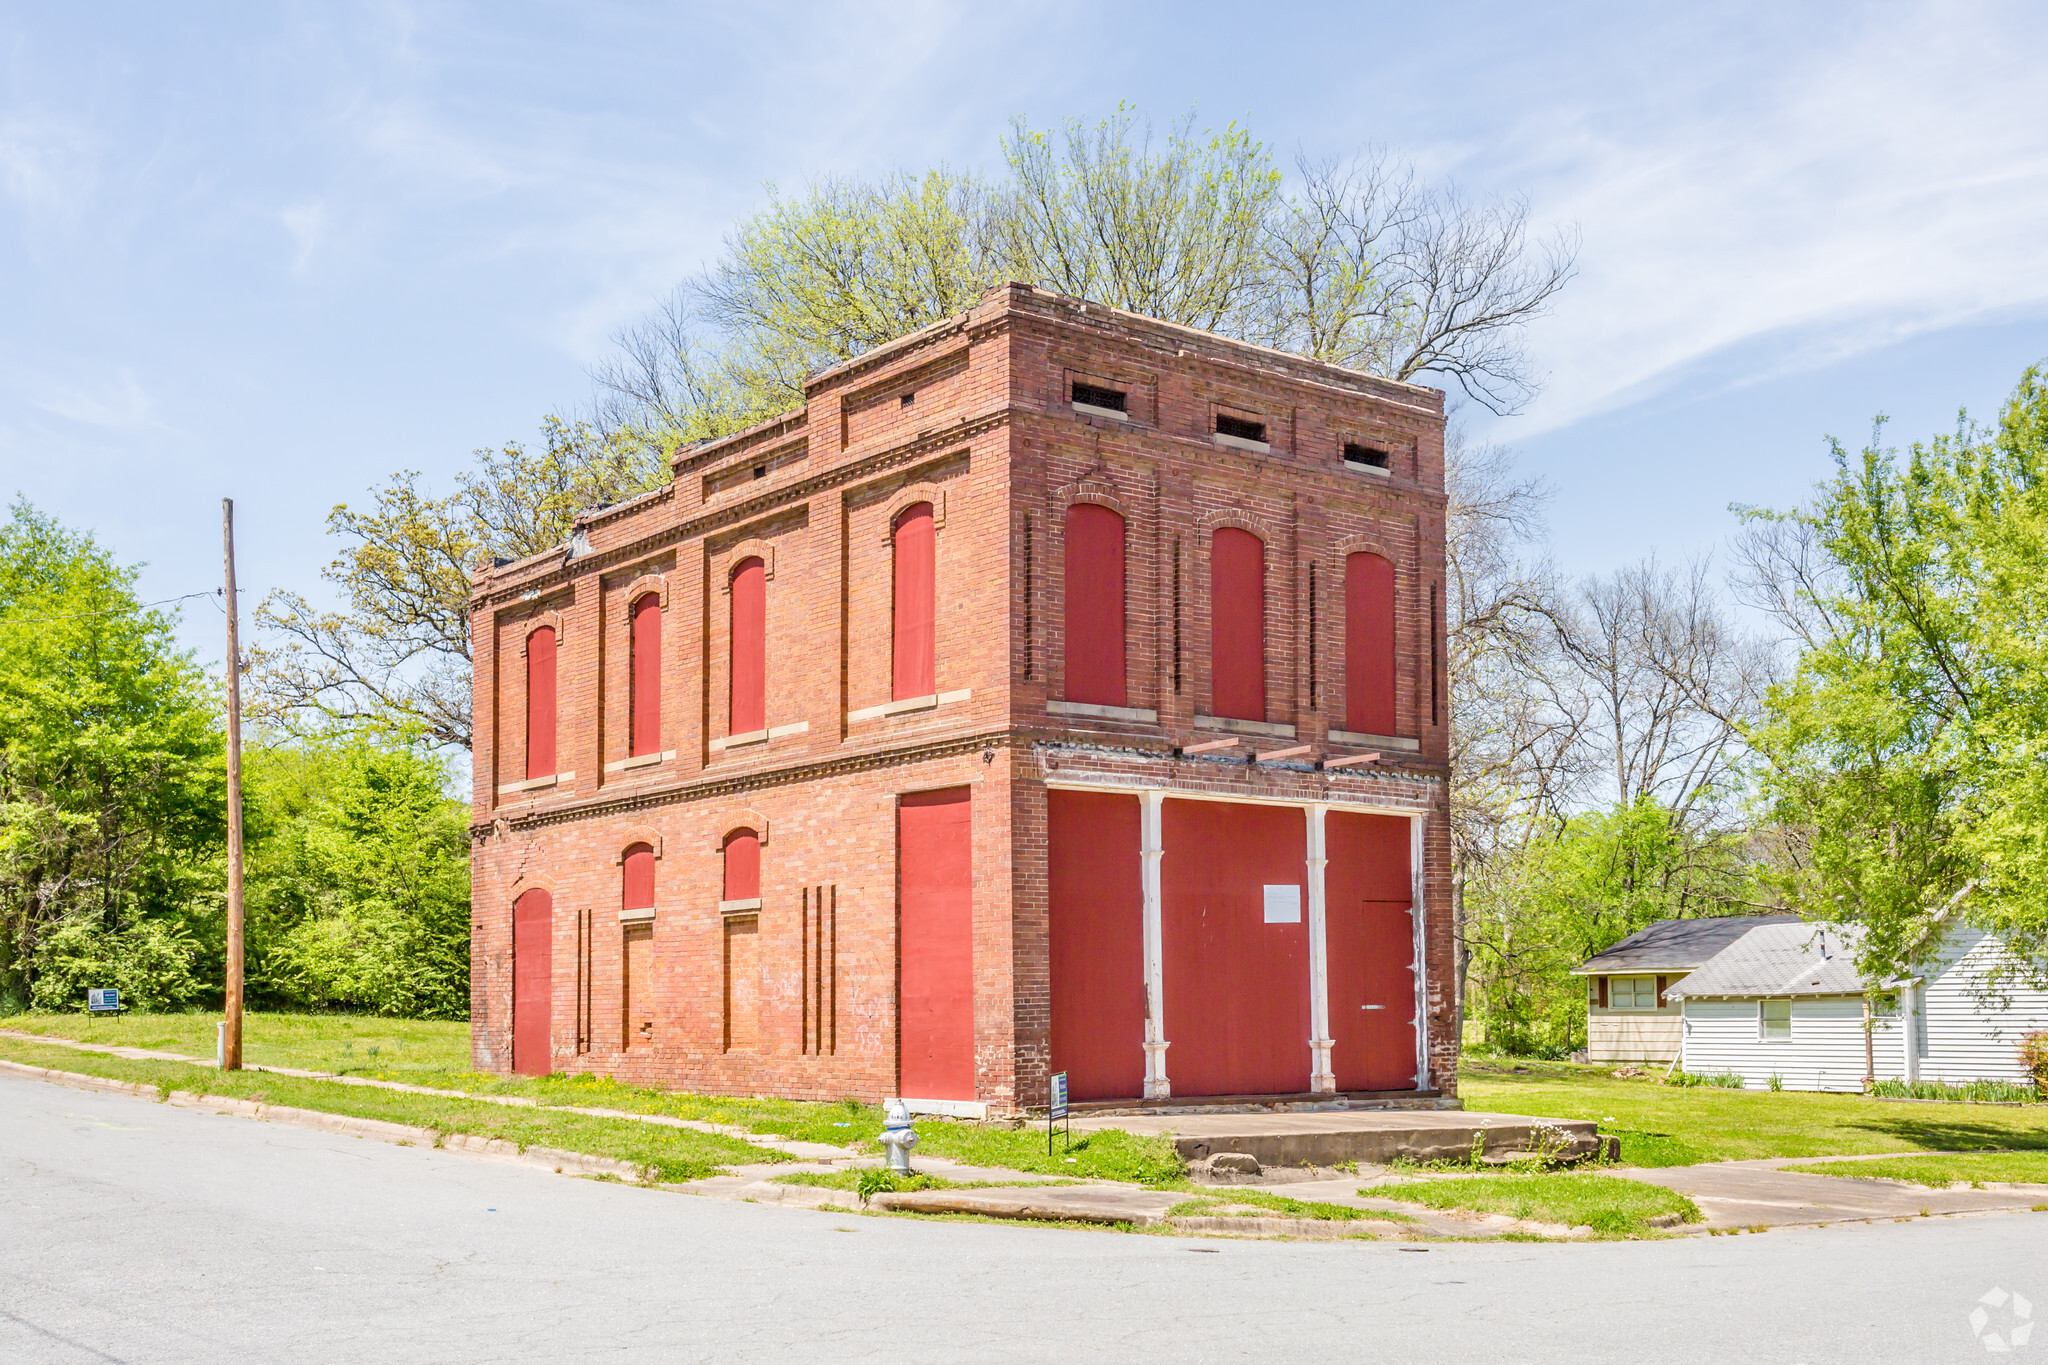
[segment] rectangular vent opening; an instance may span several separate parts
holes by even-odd
[[[1384,473],[1391,473],[1391,454],[1385,450],[1348,442],[1343,449],[1343,457],[1346,464],[1356,468],[1369,469]]]
[[[1243,419],[1224,414],[1218,414],[1215,419],[1215,433],[1245,440],[1264,442],[1266,438],[1266,426],[1262,423]]]
[[[1124,392],[1076,381],[1071,388],[1071,403],[1110,410],[1122,413],[1127,411],[1127,396]]]
[[[906,407],[913,405],[915,397],[914,393],[904,393],[900,399],[900,407]]]

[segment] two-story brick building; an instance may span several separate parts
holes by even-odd
[[[1442,395],[1013,284],[991,290],[975,308],[813,376],[802,411],[674,454],[671,485],[583,516],[566,547],[476,574],[473,1048],[480,1070],[604,1072],[641,1085],[804,1098],[904,1096],[931,1110],[998,1114],[1045,1102],[1050,1072],[1067,1071],[1076,1100],[1453,1089],[1443,616]]]

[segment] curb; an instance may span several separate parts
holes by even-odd
[[[68,1088],[154,1100],[179,1108],[278,1123],[336,1135],[370,1139],[397,1145],[440,1149],[574,1175],[610,1177],[637,1184],[657,1184],[646,1169],[630,1162],[541,1147],[521,1147],[508,1141],[460,1134],[445,1134],[430,1128],[186,1091],[164,1092],[153,1084],[115,1080],[0,1060],[0,1075],[40,1081]]]

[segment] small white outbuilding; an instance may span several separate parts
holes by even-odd
[[[1680,1065],[1691,1074],[1738,1074],[1748,1088],[1765,1088],[1775,1076],[1786,1090],[1861,1091],[1866,1078],[1959,1082],[1996,1079],[2025,1085],[2031,1079],[2018,1049],[2027,1033],[2048,1029],[2048,998],[1993,935],[1962,925],[1947,926],[1923,973],[1909,980],[1871,983],[1856,970],[1857,931],[1849,927],[1799,922],[1755,926],[1665,993],[1681,1007]]]

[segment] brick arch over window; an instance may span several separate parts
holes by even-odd
[[[1266,545],[1255,533],[1232,524],[1215,527],[1210,536],[1210,659],[1212,706],[1216,716],[1262,722],[1266,719],[1265,650]]]
[[[659,574],[644,574],[633,579],[627,586],[624,597],[629,613],[632,605],[643,595],[651,592],[657,594],[661,606],[665,609],[668,604],[668,587],[665,575]]]
[[[918,500],[895,513],[891,521],[892,567],[892,696],[895,701],[928,696],[936,692],[936,504]]]
[[[766,653],[766,565],[761,557],[750,555],[736,561],[727,576],[729,607],[728,734],[741,735],[765,729]]]
[[[651,844],[644,842],[636,842],[624,848],[621,858],[621,910],[649,909],[655,906],[657,854]]]
[[[751,536],[728,547],[723,552],[729,565],[736,565],[748,558],[757,558],[762,561],[765,580],[772,581],[775,576],[775,545],[773,541]],[[730,591],[731,580],[729,572],[726,581],[726,590]]]
[[[757,831],[743,827],[729,831],[722,843],[723,867],[721,900],[727,902],[759,899],[761,893],[761,855],[762,841]]]
[[[727,812],[716,824],[717,833],[712,845],[715,850],[722,850],[731,833],[744,829],[753,831],[764,846],[769,841],[770,823],[764,815],[750,808],[735,808]]]
[[[1395,604],[1396,578],[1393,562],[1381,554],[1363,550],[1346,554],[1344,584],[1345,618],[1345,728],[1355,732],[1393,736],[1396,723]]]
[[[1054,505],[1092,504],[1105,507],[1128,520],[1130,513],[1128,504],[1119,496],[1114,485],[1106,480],[1091,477],[1079,480],[1055,490],[1051,497]]]
[[[619,853],[614,858],[615,865],[622,862],[625,855],[625,850],[635,844],[647,844],[651,849],[654,857],[658,860],[663,857],[663,840],[661,834],[650,825],[628,825],[615,836],[621,840]]]
[[[1197,530],[1213,537],[1213,531],[1228,527],[1245,531],[1270,546],[1281,538],[1279,529],[1264,519],[1241,509],[1232,508],[1211,510],[1196,518]]]
[[[1126,673],[1126,518],[1116,509],[1092,501],[1072,503],[1067,510],[1064,538],[1065,699],[1072,702],[1122,707],[1128,704]]]
[[[945,485],[929,481],[922,481],[899,488],[884,505],[883,534],[884,541],[893,541],[895,525],[903,512],[919,503],[928,503],[932,510],[932,522],[935,530],[943,529],[946,520],[947,504],[947,489]]]

